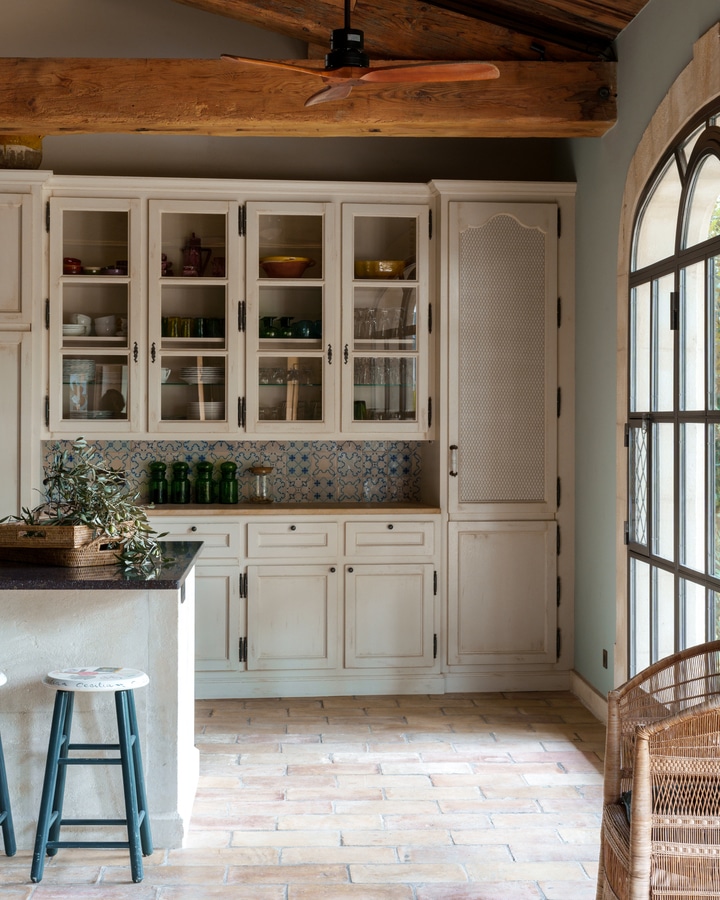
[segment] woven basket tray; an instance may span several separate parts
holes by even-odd
[[[0,524],[0,548],[5,547],[17,548],[22,547],[37,549],[42,548],[59,548],[70,549],[86,546],[96,538],[96,533],[91,527],[84,525],[49,525],[18,523]]]
[[[107,547],[112,540],[105,535],[82,547],[70,548],[64,548],[41,546],[0,546],[0,560],[42,565],[50,565],[64,567],[82,567],[116,565],[117,561],[118,547]]]

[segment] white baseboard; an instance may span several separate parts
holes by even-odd
[[[577,696],[581,703],[603,723],[607,724],[607,698],[602,695],[581,676],[574,669],[570,674],[570,689],[575,696]]]

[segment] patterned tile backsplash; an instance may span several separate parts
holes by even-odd
[[[90,441],[113,467],[124,470],[132,487],[138,491],[142,501],[147,500],[149,462],[166,462],[169,480],[173,461],[186,461],[190,466],[190,481],[194,481],[194,465],[201,460],[214,463],[214,479],[219,477],[218,466],[223,460],[237,463],[241,498],[247,495],[248,476],[243,475],[248,466],[259,464],[273,466],[273,495],[277,502],[402,501],[420,501],[421,443],[390,441],[269,441],[265,443],[234,441],[172,441],[97,440]],[[73,441],[46,441],[43,448],[46,461],[55,445],[70,450]]]

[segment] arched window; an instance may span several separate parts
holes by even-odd
[[[720,106],[694,120],[672,150],[661,160],[644,193],[634,225],[629,282],[629,336],[626,444],[628,449],[628,507],[626,533],[628,552],[628,628],[629,670],[631,675],[658,659],[686,646],[720,637]]]

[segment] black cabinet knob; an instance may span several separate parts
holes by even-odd
[[[387,525],[388,530],[393,530],[394,527],[392,523]]]
[[[192,525],[190,529],[192,532],[196,532],[197,530],[197,526]]]
[[[297,526],[293,524],[293,525],[290,526],[290,530],[293,531],[295,531],[297,527]]]

